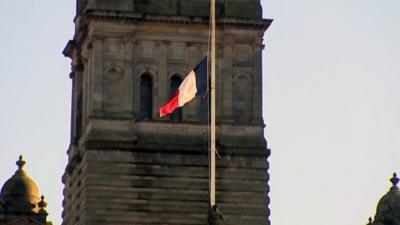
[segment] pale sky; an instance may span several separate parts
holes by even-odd
[[[265,133],[272,151],[270,172],[272,225],[356,225],[365,224],[369,216],[373,216],[377,202],[390,186],[388,179],[394,171],[400,172],[400,46],[400,0],[262,0],[265,18],[275,19],[264,38],[265,48],[263,56],[264,118],[267,125]],[[36,180],[48,203],[49,218],[57,225],[61,224],[62,176],[66,164],[69,135],[71,82],[68,76],[71,62],[60,53],[73,34],[74,1],[35,0],[31,1],[0,1],[0,100],[0,186],[16,171],[15,161],[21,153],[27,161],[26,168],[31,177]]]

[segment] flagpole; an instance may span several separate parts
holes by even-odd
[[[215,76],[216,72],[216,40],[215,36],[216,28],[215,30],[216,25],[215,10],[215,0],[211,0],[210,12],[211,26],[211,55],[210,59],[211,63],[211,107],[210,111],[211,115],[210,114],[211,119],[210,130],[211,128],[210,135],[210,144],[209,161],[210,159],[209,166],[210,175],[209,178],[209,186],[210,184],[209,191],[210,205],[212,208],[215,204],[215,194],[216,186],[215,182],[216,178],[216,164],[215,160],[216,150],[216,126],[215,128],[216,122],[215,120],[216,102],[215,86],[216,80]]]

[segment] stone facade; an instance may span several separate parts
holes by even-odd
[[[204,122],[207,109],[200,99],[195,100],[183,108],[181,118],[173,122],[168,118],[159,118],[157,109],[170,98],[173,78],[181,79],[206,55],[208,48],[208,1],[168,0],[118,0],[113,1],[95,0],[77,1],[76,31],[73,39],[67,43],[64,54],[72,59],[71,77],[73,89],[72,98],[71,143],[68,150],[69,161],[63,179],[64,184],[63,225],[107,224],[207,224],[208,202],[208,166],[207,145],[208,129]],[[259,0],[218,0],[217,57],[217,148],[221,157],[217,161],[217,201],[227,225],[244,225],[269,224],[268,150],[264,138],[262,112],[262,61],[261,57],[263,34],[272,21],[261,18],[261,8]]]

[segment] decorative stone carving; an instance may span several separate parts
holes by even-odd
[[[183,61],[187,56],[186,52],[186,48],[184,44],[182,43],[175,43],[168,46],[168,57],[170,61]]]
[[[145,41],[147,42],[145,42],[141,43],[139,50],[140,58],[143,59],[154,59],[155,54],[155,50],[154,43]]]
[[[239,44],[234,47],[234,55],[237,57],[234,57],[234,65],[236,65],[251,66],[253,63],[253,57],[252,59],[253,53],[251,47],[248,45]]]
[[[105,44],[106,42],[105,48],[106,54],[112,57],[117,58],[123,58],[123,40],[119,38],[107,38]]]

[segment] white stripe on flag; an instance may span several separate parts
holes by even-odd
[[[196,76],[194,71],[192,70],[186,77],[179,87],[179,107],[181,107],[190,101],[195,97],[197,92],[196,81]]]

